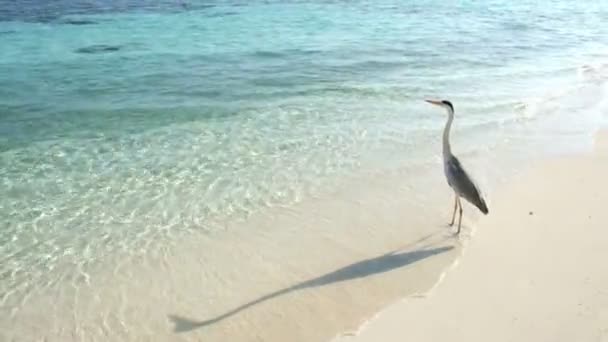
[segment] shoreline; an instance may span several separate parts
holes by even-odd
[[[602,212],[601,203],[606,203],[608,195],[595,185],[608,170],[608,133],[603,129],[596,133],[594,151],[551,158],[536,163],[510,183],[499,189],[493,217],[479,223],[480,232],[446,274],[434,287],[422,296],[408,296],[382,310],[360,326],[356,333],[345,333],[334,338],[333,342],[399,341],[406,339],[421,341],[435,341],[447,339],[458,341],[510,341],[514,340],[589,341],[608,341],[608,292],[603,291],[608,285],[608,274],[602,271],[602,265],[608,254],[608,235],[603,226],[608,216]],[[560,194],[558,188],[566,192],[567,196]]]
[[[233,341],[249,341],[252,334],[269,341],[278,341],[298,333],[293,341],[324,340],[345,329],[355,328],[372,312],[376,312],[406,293],[418,292],[433,284],[444,267],[457,257],[459,247],[440,220],[432,220],[436,212],[426,207],[411,207],[402,198],[411,190],[405,185],[395,186],[396,176],[377,180],[365,190],[343,189],[341,193],[325,199],[315,198],[300,204],[297,210],[280,208],[273,215],[263,214],[230,226],[222,234],[193,236],[158,251],[126,260],[106,260],[88,274],[77,274],[30,295],[22,308],[0,320],[0,331],[8,332],[7,338],[26,339],[44,337],[65,340],[102,340],[109,335],[121,340],[221,340],[227,336]],[[39,307],[53,307],[53,314],[38,311]],[[278,328],[267,329],[266,323],[270,318]],[[144,321],[147,327],[132,329]],[[374,201],[360,201],[369,195]],[[204,325],[205,320],[215,321],[210,325]],[[404,216],[403,211],[418,215]],[[322,313],[330,313],[329,321]],[[349,201],[337,201],[334,197],[345,199]],[[318,328],[311,332],[310,325]]]
[[[438,164],[429,164],[424,168],[416,168],[416,177],[406,170],[395,171],[379,177],[371,172],[364,190],[346,186],[326,197],[312,198],[291,208],[276,208],[228,226],[224,232],[210,236],[203,234],[172,242],[168,247],[124,260],[115,257],[89,274],[77,274],[62,284],[55,284],[32,295],[27,305],[17,316],[0,323],[0,331],[16,327],[17,332],[32,322],[28,333],[51,331],[48,336],[65,340],[76,339],[101,340],[109,336],[131,340],[220,340],[230,335],[232,341],[249,341],[252,333],[265,341],[279,341],[289,337],[294,341],[327,340],[341,331],[352,331],[372,316],[404,297],[425,293],[436,287],[462,257],[462,245],[471,242],[479,216],[472,207],[466,206],[461,239],[454,238],[447,226],[451,197]],[[485,174],[489,156],[465,158],[469,170],[495,185],[510,181]],[[55,304],[56,316],[65,311],[74,313],[68,318],[55,320],[36,309]],[[267,329],[265,321],[272,319],[280,328]],[[135,331],[127,328],[139,325],[144,320],[149,326]],[[513,164],[512,160],[497,160],[500,165]],[[424,190],[434,194],[427,198]]]

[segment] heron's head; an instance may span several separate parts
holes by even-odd
[[[454,113],[454,109],[453,106],[451,102],[447,100],[424,100],[427,102],[444,108],[450,112]]]

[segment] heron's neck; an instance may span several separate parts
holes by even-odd
[[[449,139],[451,127],[454,117],[454,113],[453,111],[448,109],[448,119],[445,126],[443,134],[443,154],[444,158],[449,157],[451,154],[451,149]]]

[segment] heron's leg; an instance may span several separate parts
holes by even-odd
[[[454,203],[453,216],[452,214],[451,224],[450,222],[449,226],[453,226],[455,221],[455,217],[458,204],[458,196],[455,192],[454,194],[455,198]]]
[[[459,198],[457,198],[458,205],[459,209],[459,219],[457,233],[458,234],[460,233],[463,210],[461,202]]]

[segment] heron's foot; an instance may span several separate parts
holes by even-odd
[[[443,235],[445,239],[447,239],[451,240],[458,237],[458,236],[455,229],[448,229],[444,231]]]
[[[461,227],[460,223],[457,227],[457,229],[455,233],[456,236],[459,236],[461,232]]]
[[[453,238],[457,238],[461,235],[460,234],[457,230],[451,230],[449,233],[449,235]]]
[[[447,225],[447,229],[448,227],[450,231],[450,235],[454,236],[458,236],[460,233],[460,227],[457,227],[457,225],[453,223],[451,223]]]

